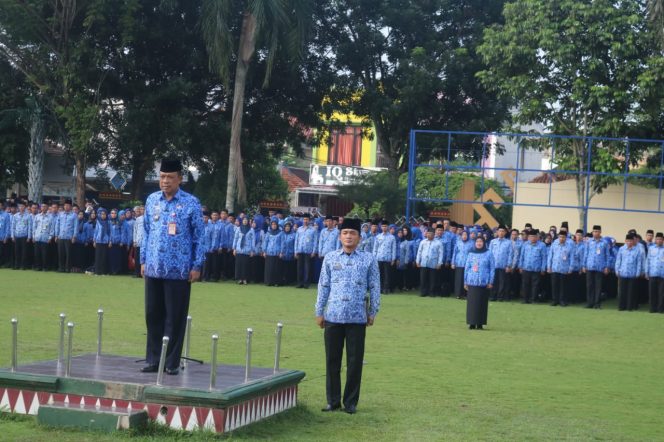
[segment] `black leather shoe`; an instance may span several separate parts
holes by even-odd
[[[469,324],[469,329],[473,330],[474,328],[475,330],[476,326],[472,324],[470,326]]]
[[[326,407],[322,408],[321,411],[324,412],[329,412],[338,410],[341,408],[340,404],[335,405],[327,404]]]
[[[165,370],[166,374],[171,375],[178,375],[179,373],[179,367],[175,367],[177,368],[166,368]]]
[[[355,414],[357,410],[355,405],[352,405],[344,408],[344,412],[348,413],[349,414]]]
[[[154,373],[158,371],[158,366],[156,365],[146,365],[140,369],[140,372],[145,373]]]

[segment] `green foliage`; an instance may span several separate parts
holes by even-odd
[[[5,60],[0,59],[0,106],[0,190],[9,187],[16,182],[27,183],[28,147],[31,140],[26,126],[15,115],[15,110],[25,107],[26,91],[26,86],[20,73],[16,72]]]
[[[370,173],[359,177],[349,184],[345,185],[339,187],[339,198],[353,202],[355,206],[351,212],[365,218],[370,218],[384,217],[388,219],[392,219],[396,216],[403,214],[405,210],[406,187],[399,181],[395,183],[394,175],[388,171],[379,171],[381,172]]]
[[[497,130],[509,114],[505,102],[498,100],[495,92],[489,91],[475,80],[474,74],[485,67],[476,52],[485,26],[500,21],[503,1],[474,0],[461,2],[449,0],[421,0],[405,2],[400,0],[377,1],[373,0],[339,0],[327,3],[325,27],[330,48],[334,48],[334,66],[339,73],[325,110],[328,117],[336,110],[353,113],[374,123],[378,143],[389,160],[391,169],[407,170],[408,160],[407,155],[409,130],[415,128],[482,131]],[[422,160],[435,156],[445,146],[435,145]]]
[[[496,24],[485,30],[483,43],[477,49],[488,67],[476,75],[485,86],[513,104],[515,122],[520,124],[543,123],[549,131],[557,134],[616,137],[643,135],[642,121],[645,108],[638,105],[645,100],[638,86],[639,77],[642,83],[652,82],[652,76],[644,77],[656,48],[644,17],[643,2],[636,0],[617,2],[609,0],[517,0],[506,4],[504,10],[504,24]],[[592,146],[591,172],[611,172],[624,170],[625,144],[612,142]],[[587,162],[589,146],[585,138],[557,143],[555,163],[567,170],[585,171],[589,168]],[[594,174],[591,181],[590,198],[617,179]],[[583,175],[575,175],[579,205],[585,204],[586,180]],[[647,148],[642,144],[631,144],[630,159],[634,164],[645,155]],[[586,212],[580,209],[580,219]]]

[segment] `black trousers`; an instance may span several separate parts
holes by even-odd
[[[638,309],[638,295],[636,290],[638,281],[638,278],[626,278],[618,277],[618,310],[634,310]]]
[[[446,264],[441,267],[440,274],[440,295],[448,297],[454,290],[454,270],[449,267],[449,264]]]
[[[344,407],[356,406],[359,400],[366,331],[366,324],[350,324],[326,323],[324,335],[326,356],[326,389],[327,403],[333,406],[343,403]],[[344,343],[346,347],[346,380],[342,403],[341,390],[341,382],[340,375]]]
[[[601,306],[601,295],[602,291],[603,279],[604,274],[600,271],[586,271],[586,297],[587,307],[591,308]]]
[[[290,285],[294,283],[296,279],[297,268],[295,260],[282,260],[280,265],[282,269],[282,284],[286,285]]]
[[[115,275],[121,274],[122,270],[122,261],[124,256],[124,247],[118,244],[112,244],[108,251],[108,269],[110,274]]]
[[[509,288],[507,276],[508,276],[504,268],[500,269],[496,267],[495,274],[494,283],[491,290],[491,300],[505,300],[508,296],[508,290]]]
[[[145,277],[145,313],[147,329],[146,360],[148,365],[158,365],[161,353],[163,336],[169,336],[165,367],[171,369],[179,368],[190,299],[191,284],[185,280],[170,280]]]
[[[59,239],[58,242],[58,271],[63,272],[69,272],[71,267],[71,248],[72,244],[71,240]]]
[[[213,262],[216,252],[205,252],[205,261],[203,266],[203,270],[201,279],[205,281],[211,281],[212,277],[213,269],[214,262]]]
[[[437,280],[436,276],[439,270],[424,267],[420,267],[420,292],[421,296],[432,296],[436,294],[436,284]]]
[[[649,301],[650,309],[648,310],[652,313],[658,312],[660,313],[664,313],[664,278],[660,277],[651,277],[648,281]]]
[[[379,267],[381,287],[381,293],[388,293],[391,289],[391,276],[392,269],[391,262],[387,261],[378,261]]]
[[[34,268],[37,270],[42,270],[46,271],[48,268],[48,248],[49,244],[46,242],[35,242],[34,245],[35,250],[34,263]]]
[[[311,268],[311,254],[305,253],[297,253],[297,282],[298,286],[309,287],[310,276]]]
[[[238,281],[249,281],[251,273],[250,262],[250,256],[245,254],[237,254],[234,261],[235,265],[235,279]]]
[[[231,249],[226,249],[223,253],[223,273],[226,279],[230,280],[234,279],[235,271],[235,257]]]
[[[552,305],[567,305],[567,294],[570,285],[571,275],[559,273],[550,273],[551,284],[552,290]]]
[[[14,246],[14,269],[28,269],[28,248],[27,237],[22,238],[15,238]]]
[[[140,254],[140,247],[136,247],[134,248],[135,252],[135,256],[134,254],[135,260],[135,264],[134,275],[137,277],[141,277],[141,273]]]
[[[464,279],[465,267],[456,267],[454,270],[454,293],[457,298],[462,298],[466,296],[466,292],[464,288]]]
[[[525,303],[530,303],[536,300],[539,292],[540,278],[540,272],[528,271],[524,270],[521,274],[522,286],[522,295]]]
[[[95,249],[95,275],[104,275],[108,274],[108,258],[109,248],[106,243],[97,243]]]

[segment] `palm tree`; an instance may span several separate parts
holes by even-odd
[[[245,90],[248,71],[257,46],[266,50],[266,68],[263,87],[267,87],[276,56],[280,47],[285,47],[289,56],[300,56],[308,27],[312,20],[313,0],[248,0],[243,3],[243,12],[239,38],[235,69],[227,186],[226,199],[226,208],[230,211],[234,211],[236,196],[239,203],[246,203],[246,191],[242,167],[241,144],[242,119],[244,111]],[[235,39],[230,26],[233,0],[203,0],[202,29],[209,56],[210,68],[219,75],[227,88],[230,82],[230,67]]]

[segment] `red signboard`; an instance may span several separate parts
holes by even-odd
[[[259,203],[259,207],[269,209],[287,209],[289,205],[285,202],[281,200],[261,200]]]
[[[435,210],[431,210],[429,213],[429,218],[449,218],[450,216],[450,211],[447,209],[439,209]]]

